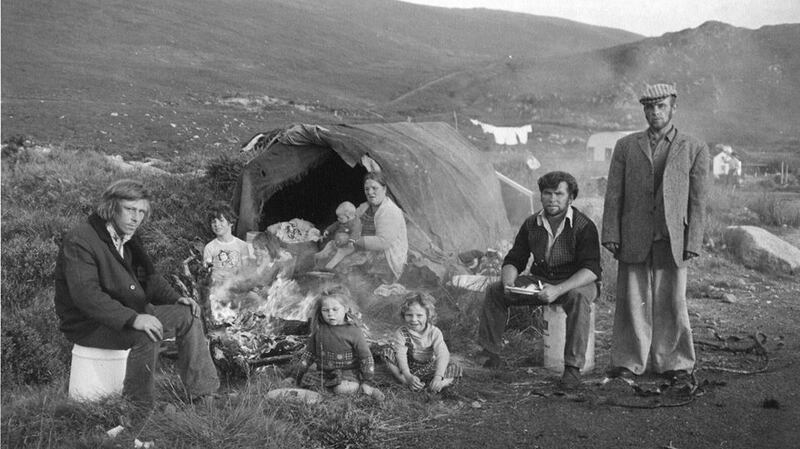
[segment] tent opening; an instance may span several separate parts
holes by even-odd
[[[298,218],[309,221],[322,230],[336,220],[335,208],[343,201],[351,201],[356,207],[366,200],[363,190],[363,177],[367,172],[365,168],[359,164],[351,168],[332,149],[322,162],[302,175],[297,182],[285,185],[268,199],[262,207],[260,222],[260,230],[272,224]]]

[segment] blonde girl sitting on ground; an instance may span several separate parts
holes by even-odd
[[[356,317],[356,310],[349,291],[344,286],[335,286],[324,289],[317,297],[312,310],[311,333],[304,348],[301,352],[294,380],[298,386],[312,386],[320,385],[336,394],[354,394],[360,391],[380,401],[384,400],[384,393],[370,385],[374,376],[374,361],[368,344]],[[320,371],[317,375],[304,377],[306,373],[313,363]]]
[[[405,324],[398,329],[393,338],[392,347],[387,349],[385,356],[388,368],[399,382],[416,391],[421,390],[426,387],[436,394],[462,376],[462,369],[458,364],[450,362],[450,354],[440,329],[434,325],[436,318],[434,300],[430,295],[423,293],[412,293],[406,297],[400,311],[400,315]]]

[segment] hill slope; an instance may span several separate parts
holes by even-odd
[[[438,93],[430,93],[424,101],[440,102],[447,98],[480,116],[495,115],[497,120],[515,121],[561,121],[592,130],[602,129],[641,128],[644,122],[637,98],[646,82],[665,81],[676,83],[679,93],[679,120],[686,129],[707,139],[751,144],[759,142],[799,138],[797,123],[800,109],[800,24],[789,24],[749,30],[709,21],[699,27],[609,48],[571,55],[511,62],[472,72],[438,87]],[[412,109],[417,106],[410,100],[405,108]]]
[[[328,102],[340,101],[366,104],[387,101],[439,76],[509,56],[536,57],[607,47],[639,38],[636,34],[557,19],[483,10],[448,10],[385,0],[227,0],[119,1],[65,0],[58,2],[37,0],[22,2],[4,2],[2,18],[3,97],[57,98],[66,96],[99,101],[135,101],[142,99],[181,97],[190,92],[201,96],[242,92]]]

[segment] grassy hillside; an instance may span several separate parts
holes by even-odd
[[[373,102],[389,99],[426,80],[479,62],[509,55],[542,56],[604,47],[635,39],[635,34],[556,19],[489,11],[450,11],[386,0],[307,0],[175,1],[166,3],[150,0],[136,2],[71,0],[59,2],[7,2],[3,6],[3,96],[52,98],[67,96],[112,101],[136,101],[136,95],[152,98],[181,96],[188,92],[214,95],[240,91],[316,99]]]
[[[111,152],[172,158],[176,152],[237,148],[237,142],[255,133],[296,121],[327,122],[402,121],[407,117],[382,111],[380,106],[438,78],[507,58],[543,56],[607,47],[639,38],[635,34],[557,19],[482,10],[454,11],[408,4],[391,0],[233,0],[119,1],[65,0],[60,2],[34,1],[2,3],[2,61],[3,139],[22,133],[38,141]]]
[[[784,141],[798,143],[797,118],[800,113],[800,53],[800,24],[773,26],[752,30],[733,27],[719,22],[709,22],[699,27],[604,49],[571,55],[509,61],[476,71],[437,86],[439,93],[408,100],[406,109],[427,108],[429,101],[440,103],[449,97],[451,103],[460,103],[480,116],[502,120],[560,122],[590,130],[639,128],[645,125],[637,98],[646,82],[667,81],[676,83],[679,93],[679,121],[684,128],[708,140],[751,145]]]

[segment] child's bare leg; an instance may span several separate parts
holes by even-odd
[[[387,360],[386,361],[386,366],[387,366],[389,370],[399,383],[404,383],[404,379],[400,371],[399,367]]]
[[[351,381],[347,381],[343,380],[341,383],[333,388],[333,393],[340,395],[349,395],[358,392],[359,388],[359,383]]]
[[[315,266],[321,264],[326,258],[330,257],[334,247],[332,242],[328,242],[323,248],[322,250],[314,254],[314,258]]]
[[[336,252],[329,262],[325,266],[326,269],[332,269],[346,256],[356,251],[353,245],[350,245],[346,247],[337,248]]]
[[[378,401],[382,401],[385,399],[385,395],[378,389],[362,382],[361,386],[361,390],[367,395]]]

